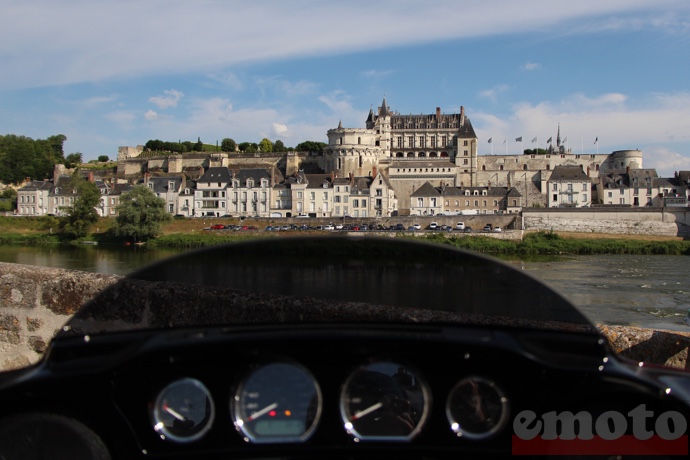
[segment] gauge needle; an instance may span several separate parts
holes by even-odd
[[[168,406],[164,404],[163,408],[165,411],[169,413],[178,420],[183,422],[187,419],[182,415]]]
[[[276,403],[274,403],[254,413],[248,417],[248,421],[251,421],[255,419],[260,417],[270,411],[276,408],[279,405]]]
[[[356,420],[376,410],[384,405],[380,402],[377,403],[363,410],[358,412],[352,416],[353,420]]]

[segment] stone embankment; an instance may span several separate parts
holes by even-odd
[[[51,339],[83,304],[108,287],[119,281],[123,277],[70,270],[46,268],[16,264],[0,263],[0,370],[9,370],[29,365],[39,361]],[[614,350],[621,355],[636,361],[686,368],[690,333],[684,333],[617,326],[600,326],[600,330],[609,340]],[[144,305],[147,301],[147,283],[140,282],[126,288],[140,292],[127,292],[127,297]],[[237,316],[257,314],[249,309],[229,314]],[[206,298],[206,290],[199,290],[195,299]],[[194,306],[184,305],[184,309],[192,310]],[[171,296],[170,291],[163,295]]]

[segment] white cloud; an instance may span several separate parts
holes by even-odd
[[[509,89],[508,85],[502,84],[486,90],[481,91],[479,94],[480,97],[486,98],[496,103],[498,95],[505,92]]]
[[[541,64],[537,63],[529,62],[524,64],[520,67],[524,70],[531,71],[539,69],[541,66]]]
[[[240,63],[265,62],[312,56],[334,55],[462,38],[519,33],[538,30],[542,33],[562,34],[564,30],[589,31],[586,25],[622,17],[632,18],[648,27],[657,27],[664,31],[671,23],[681,30],[687,30],[686,2],[682,0],[611,0],[583,0],[565,3],[548,0],[488,0],[473,3],[471,8],[459,8],[454,0],[439,0],[432,2],[404,2],[389,0],[379,2],[374,10],[365,1],[343,2],[325,2],[313,0],[242,2],[203,0],[199,2],[170,2],[165,0],[105,2],[36,0],[31,2],[13,2],[3,6],[4,27],[0,29],[0,55],[4,69],[0,76],[0,87],[13,89],[109,79],[197,72],[214,73]],[[208,18],[232,18],[232,27],[211,26]],[[183,21],[186,27],[169,27]],[[129,33],[133,30],[146,31],[142,33]]]
[[[173,89],[171,90],[165,90],[163,96],[154,96],[149,98],[149,101],[156,105],[160,109],[167,109],[172,107],[176,107],[179,101],[184,95],[182,92]]]
[[[150,109],[145,113],[144,118],[149,121],[153,121],[158,119],[158,113]]]
[[[127,111],[115,111],[107,113],[103,116],[110,121],[118,124],[126,128],[131,126],[135,119],[136,119],[136,115],[134,113]]]
[[[290,133],[288,128],[287,125],[278,123],[273,123],[272,126],[274,135],[280,137],[290,137]]]

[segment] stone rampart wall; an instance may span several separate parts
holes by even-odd
[[[122,278],[118,276],[97,274],[86,272],[4,263],[0,263],[0,371],[14,369],[32,364],[40,359],[52,337],[71,317],[81,305]],[[634,360],[685,368],[690,340],[690,333],[684,333],[627,327],[601,326],[600,329],[609,340],[614,350],[624,356]],[[148,296],[146,282],[127,287],[129,291],[141,288],[141,292],[126,292],[129,298],[144,301]],[[205,288],[196,293],[203,298]],[[319,306],[315,311],[322,310],[324,306]]]
[[[666,209],[625,208],[619,209],[589,208],[576,210],[558,209],[525,209],[523,212],[525,229],[529,230],[604,233],[646,235],[678,236],[685,237],[690,236],[690,228],[688,220],[688,211],[670,211]]]

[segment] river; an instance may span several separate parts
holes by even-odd
[[[649,256],[612,255],[550,257],[535,261],[510,258],[506,262],[544,282],[563,294],[594,322],[613,325],[627,325],[685,331],[690,331],[690,327],[683,322],[690,306],[690,257],[657,255]],[[143,266],[181,252],[181,250],[154,250],[136,247],[132,248],[110,247],[34,247],[0,246],[0,261],[5,262],[123,275]]]

